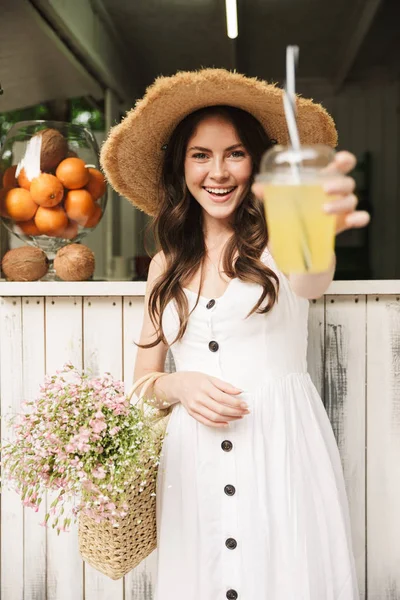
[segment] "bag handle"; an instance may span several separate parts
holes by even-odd
[[[140,396],[137,403],[141,402],[143,407],[143,401],[146,395],[147,390],[161,377],[170,374],[165,372],[151,372],[145,374],[134,383],[127,397],[129,401],[133,398],[132,397],[138,388],[143,385]]]

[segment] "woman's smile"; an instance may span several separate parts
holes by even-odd
[[[225,202],[231,199],[233,194],[237,188],[237,186],[227,186],[222,188],[218,188],[209,186],[203,186],[203,188],[214,202],[221,203]]]

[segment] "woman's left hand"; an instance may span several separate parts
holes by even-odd
[[[323,185],[326,193],[333,196],[332,202],[324,204],[324,211],[329,214],[334,214],[337,216],[336,235],[348,229],[365,227],[370,222],[370,215],[365,211],[356,210],[358,200],[354,192],[355,188],[355,182],[353,178],[347,175],[356,166],[356,157],[348,151],[341,151],[336,154],[332,166],[336,172],[342,173],[343,177],[334,177]]]

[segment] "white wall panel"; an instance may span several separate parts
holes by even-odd
[[[45,333],[45,355],[46,373],[52,374],[67,362],[71,362],[78,369],[82,367],[82,299],[75,297],[62,298],[56,297],[47,297],[45,303]],[[47,600],[83,600],[83,562],[79,554],[77,528],[74,524],[69,533],[57,535],[56,531],[51,528],[47,529]],[[52,501],[54,494],[48,494],[48,503]]]
[[[400,596],[400,514],[399,510],[400,492],[400,304],[400,296],[368,296],[367,329],[368,333],[367,354],[367,404],[366,408],[367,420],[367,487],[366,492],[368,504],[367,523],[368,551],[368,600],[379,600],[384,599],[397,600]]]
[[[331,293],[310,306],[308,364],[314,383],[321,393],[337,439],[345,475],[361,600],[377,600],[386,597],[396,598],[400,587],[399,573],[400,549],[397,533],[400,529],[399,513],[400,483],[398,464],[400,459],[399,383],[400,295],[359,295]],[[51,374],[67,360],[98,373],[109,371],[118,377],[123,377],[128,387],[131,383],[143,311],[143,296],[63,297],[32,297],[2,298],[0,321],[2,414],[20,411],[20,399],[34,397],[45,370]],[[1,527],[1,574],[2,596],[5,600],[28,600],[45,597],[50,600],[152,600],[154,595],[156,552],[122,580],[113,582],[83,563],[79,555],[76,528],[70,533],[57,536],[54,531],[39,528],[40,515],[22,508],[18,496],[4,489],[2,496]],[[1,434],[7,434],[4,420]]]

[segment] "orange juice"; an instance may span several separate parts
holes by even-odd
[[[281,182],[264,184],[264,201],[270,242],[272,253],[277,264],[284,273],[315,273],[327,270],[332,262],[334,247],[336,216],[324,213],[322,205],[333,200],[323,190],[321,183],[285,183]]]

